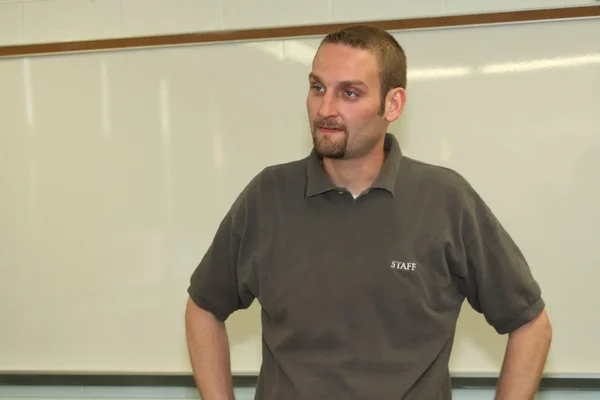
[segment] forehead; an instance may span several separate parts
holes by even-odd
[[[314,58],[312,68],[312,73],[324,80],[337,81],[354,80],[359,79],[364,81],[368,84],[375,84],[378,80],[378,68],[375,56],[370,52],[366,50],[352,48],[342,44],[337,44],[325,43],[320,48]]]

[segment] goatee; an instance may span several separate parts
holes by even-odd
[[[348,137],[347,132],[341,127],[337,126],[333,126],[330,124],[315,124],[312,130],[313,145],[316,153],[321,159],[325,157],[335,159],[341,159],[346,156]],[[325,133],[319,132],[319,127],[322,127],[330,129],[342,129],[342,132],[329,135]]]

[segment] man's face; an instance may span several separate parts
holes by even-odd
[[[320,48],[315,57],[309,79],[310,88],[307,98],[307,107],[315,150],[324,157],[349,159],[363,156],[371,151],[382,142],[388,123],[384,116],[378,115],[381,105],[379,70],[375,56],[366,50],[356,49],[340,44],[325,43]]]

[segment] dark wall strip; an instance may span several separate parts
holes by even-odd
[[[224,42],[302,37],[323,35],[333,30],[353,24],[351,23],[330,24],[283,27],[263,29],[253,29],[206,32],[110,39],[18,45],[0,47],[0,57],[31,56],[58,53],[66,53],[86,51],[99,51],[119,49],[137,48]],[[463,26],[564,19],[595,17],[600,16],[600,6],[573,7],[479,14],[373,21],[368,23],[389,30],[401,30],[431,28]]]
[[[0,374],[0,386],[103,386],[146,387],[194,387],[194,381],[191,375],[91,375],[83,374],[79,375],[61,374],[8,374]],[[573,390],[600,390],[600,379],[588,378],[543,378],[540,386],[540,390],[558,390],[562,389]],[[494,388],[497,382],[497,378],[483,378],[453,377],[452,382],[453,388]],[[257,376],[234,376],[234,383],[235,387],[255,387],[257,380]]]

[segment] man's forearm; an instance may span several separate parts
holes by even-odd
[[[550,346],[552,334],[551,326],[545,310],[537,319],[510,334],[496,394],[496,400],[532,400],[538,388]]]
[[[216,319],[213,315],[197,307],[190,298],[186,311],[186,329],[188,348],[195,381],[203,400],[234,400],[230,362],[230,353],[227,333],[224,324]]]

